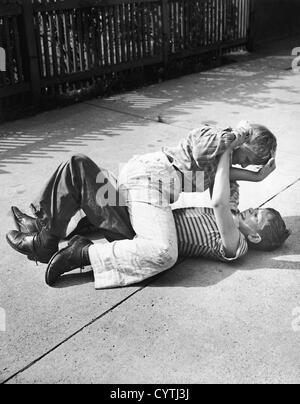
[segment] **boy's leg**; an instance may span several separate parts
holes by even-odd
[[[101,170],[94,162],[84,155],[73,156],[66,164],[61,165],[50,179],[42,191],[38,201],[32,205],[36,215],[43,225],[41,230],[35,234],[26,234],[16,231],[9,232],[6,237],[10,246],[17,251],[32,260],[48,263],[52,256],[57,252],[59,240],[64,237],[70,220],[79,209],[83,210],[92,224],[100,228],[106,236],[115,239],[134,238],[134,232],[131,226],[127,209],[123,206],[106,206],[105,192],[97,193],[104,187],[108,194],[115,196],[117,192],[116,183],[110,173],[105,170]]]
[[[177,260],[178,256],[177,233],[171,207],[159,207],[144,203],[134,202],[130,204],[129,211],[132,225],[137,236],[132,240],[117,241],[109,244],[95,245],[89,247],[89,255],[95,277],[95,286],[97,289],[123,286],[136,283],[160,273],[174,266]]]
[[[35,202],[31,205],[36,215],[46,226],[51,233],[59,238],[63,238],[66,234],[68,225],[73,216],[81,209],[83,210],[91,224],[98,228],[103,229],[104,234],[112,235],[116,239],[128,238],[132,238],[134,235],[130,222],[127,208],[123,206],[106,206],[107,201],[100,197],[104,193],[98,193],[101,187],[105,187],[105,189],[108,193],[118,195],[116,180],[108,171],[100,168],[90,159],[83,155],[75,155],[66,163],[61,165],[55,172],[48,182]]]

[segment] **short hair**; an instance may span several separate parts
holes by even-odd
[[[267,164],[270,159],[275,156],[277,148],[277,140],[275,136],[269,129],[264,126],[257,124],[250,124],[251,130],[251,139],[247,145],[249,149],[253,151],[257,157],[255,163],[255,164],[259,165],[263,165]]]
[[[273,215],[272,219],[269,222],[263,229],[258,232],[261,237],[261,242],[257,244],[253,243],[249,241],[249,246],[254,249],[264,251],[273,251],[281,247],[291,234],[291,233],[287,228],[285,223],[282,217],[279,212],[274,209],[268,208],[267,211]]]

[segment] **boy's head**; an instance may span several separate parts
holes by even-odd
[[[240,230],[247,238],[249,246],[256,250],[267,251],[272,251],[278,248],[287,240],[290,235],[290,231],[286,227],[286,225],[279,212],[270,208],[265,209],[250,209],[240,214],[239,221],[239,226]]]
[[[275,136],[264,126],[256,124],[249,124],[250,140],[234,151],[233,156],[233,164],[237,164],[245,168],[250,165],[259,165],[263,166],[268,163],[271,158],[275,156],[277,148],[277,141]]]

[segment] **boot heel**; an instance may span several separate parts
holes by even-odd
[[[28,257],[27,255],[28,260],[32,261],[36,263],[36,266],[38,266],[38,262],[35,256],[33,256],[29,255]]]

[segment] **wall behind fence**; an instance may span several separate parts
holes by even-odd
[[[300,34],[300,0],[252,0],[253,2],[252,8],[251,31],[251,35],[252,47],[255,48],[267,41],[279,39],[298,34]]]

